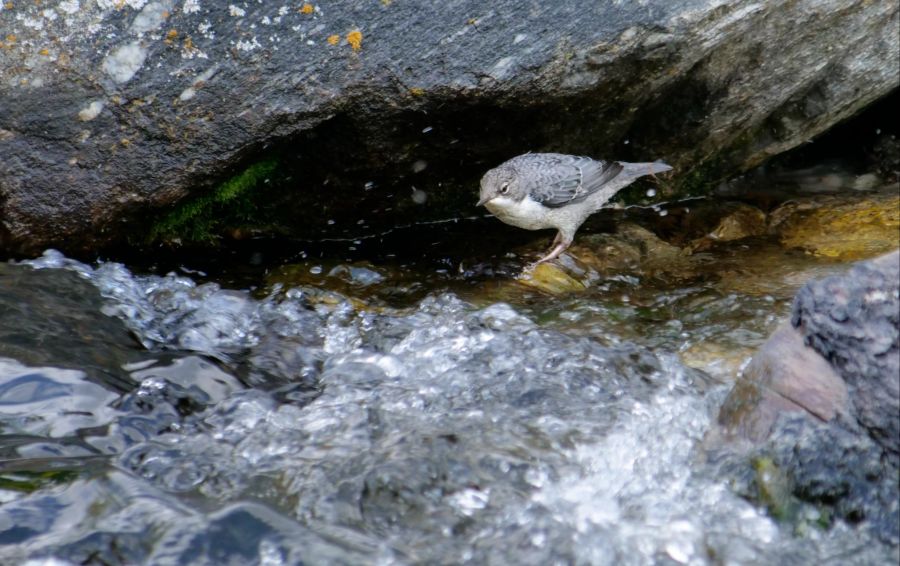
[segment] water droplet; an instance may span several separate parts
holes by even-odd
[[[427,194],[423,191],[420,190],[413,187],[412,192],[412,199],[415,203],[420,205],[425,203],[427,199]]]
[[[433,129],[430,125],[422,130],[422,133],[428,133],[432,131]]]
[[[657,194],[655,189],[648,189],[646,192],[646,196],[649,197],[653,197]]]
[[[309,271],[313,274],[316,275],[321,274],[323,270],[321,266],[315,265],[317,266],[312,266]]]
[[[426,169],[428,165],[426,161],[422,160],[416,160],[412,166],[412,170],[414,173],[418,173]]]
[[[666,210],[660,210],[659,212],[659,216],[663,217],[667,215],[668,213],[668,211]]]
[[[330,225],[334,225],[335,223],[335,221],[330,219],[330,220],[327,221],[327,224]]]
[[[376,185],[373,181],[369,181],[364,184],[364,190],[368,191],[373,189]]]

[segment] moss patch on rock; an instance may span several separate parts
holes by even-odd
[[[241,226],[251,225],[261,220],[259,190],[278,167],[278,159],[270,158],[255,163],[220,185],[213,191],[200,197],[182,202],[153,223],[146,238],[148,243],[158,242],[173,243],[196,243],[211,244],[218,240],[223,230],[227,228],[235,229]]]

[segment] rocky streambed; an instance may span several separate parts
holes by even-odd
[[[751,564],[891,564],[900,558],[897,471],[898,261],[897,253],[851,268],[854,263],[900,247],[897,186],[883,184],[826,198],[800,193],[767,207],[762,201],[692,200],[602,213],[560,262],[522,270],[549,242],[481,218],[403,229],[367,239],[310,243],[276,266],[262,248],[220,263],[180,260],[84,263],[57,253],[0,265],[0,563],[75,564]]]

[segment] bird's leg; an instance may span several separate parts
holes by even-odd
[[[571,240],[567,241],[567,239],[559,232],[553,242],[554,246],[548,254],[537,261],[534,265],[536,265],[556,259],[559,255],[569,247],[572,242]]]

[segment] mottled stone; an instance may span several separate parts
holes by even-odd
[[[900,196],[893,194],[874,194],[865,198],[841,197],[818,197],[793,200],[786,203],[773,212],[770,219],[770,230],[778,235],[782,245],[792,248],[799,248],[817,255],[848,260],[868,258],[897,248],[900,244]]]
[[[846,275],[834,276],[809,282],[796,296],[791,322],[803,336],[804,342],[828,360],[847,384],[857,420],[896,460],[900,461],[900,252],[893,252],[873,260],[854,265]]]
[[[525,272],[519,279],[520,283],[553,295],[582,291],[586,289],[589,283],[587,280],[577,278],[558,265],[551,263],[542,263],[537,265],[532,269]]]
[[[709,238],[719,241],[732,241],[765,234],[766,230],[766,216],[764,212],[755,207],[741,204],[722,218],[714,229],[709,233]]]

